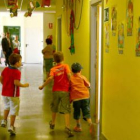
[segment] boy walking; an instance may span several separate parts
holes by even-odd
[[[54,79],[53,92],[53,98],[51,106],[52,114],[52,120],[50,122],[50,128],[53,129],[54,129],[55,126],[56,114],[58,111],[63,114],[64,114],[65,122],[65,129],[68,134],[69,137],[72,137],[73,135],[70,129],[70,108],[69,91],[69,87],[70,71],[69,66],[67,64],[63,64],[64,57],[62,52],[58,52],[54,53],[54,60],[57,64],[52,69],[51,67],[50,75],[47,79],[42,86],[39,87],[40,90],[42,90],[48,83]],[[60,105],[60,110],[58,110],[58,106]]]
[[[19,107],[20,101],[19,99],[20,95],[20,91],[19,87],[29,87],[29,84],[27,83],[24,84],[20,83],[21,76],[21,72],[17,69],[21,66],[21,59],[22,61],[21,55],[13,53],[14,54],[11,54],[9,58],[10,66],[5,68],[2,72],[0,78],[0,80],[2,84],[2,93],[4,104],[4,113],[3,120],[1,122],[1,127],[6,127],[7,125],[7,120],[9,113],[10,115],[10,128],[9,126],[8,130],[12,136],[16,134],[15,129],[14,123],[15,123],[16,116],[18,115],[19,111]]]
[[[83,115],[83,119],[87,121],[90,127],[90,133],[94,134],[93,133],[93,125],[90,114],[90,101],[89,90],[88,88],[90,87],[90,83],[88,81],[81,73],[82,66],[78,63],[73,63],[71,67],[71,69],[73,73],[72,77],[71,75],[70,86],[70,99],[73,103],[74,112],[73,116],[74,114],[74,118],[76,121],[76,125],[74,129],[75,132],[81,132],[82,130],[80,120],[80,110],[82,110]]]

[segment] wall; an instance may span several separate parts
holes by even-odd
[[[69,21],[70,15],[70,11],[67,11],[66,8],[62,9],[63,1],[61,0],[56,0],[56,24],[57,22],[57,18],[61,16],[62,18],[62,50],[64,54],[65,58],[65,62],[69,64],[70,65],[75,62],[80,62],[83,67],[82,73],[88,78],[89,78],[89,48],[90,50],[89,43],[89,2],[85,1],[84,0],[83,6],[84,4],[83,8],[81,22],[80,26],[78,30],[74,30],[75,49],[75,54],[71,54],[69,50],[70,44],[69,25],[70,27]],[[77,15],[80,15],[80,11],[79,13],[80,7],[77,7]],[[78,26],[78,24],[79,18],[76,18],[76,22]],[[57,24],[56,26],[56,32],[57,30]],[[57,32],[56,34],[56,39],[57,37]]]
[[[108,0],[108,2],[106,5],[106,0],[104,0],[104,8],[109,7],[109,24],[111,25],[111,10],[112,6],[117,6],[117,28],[119,23],[123,22],[125,26],[124,27],[124,45],[123,54],[118,54],[118,28],[116,36],[112,36],[111,26],[109,30],[110,39],[109,40],[110,44],[108,53],[106,52],[105,37],[105,25],[104,28],[104,43],[103,50],[104,48],[103,55],[103,96],[102,117],[102,131],[108,140],[139,140],[140,138],[139,132],[140,128],[140,108],[139,110],[140,104],[139,84],[140,74],[140,57],[136,57],[135,53],[137,36],[138,20],[140,13],[139,8],[140,2],[139,0],[135,0],[133,5],[134,9],[134,17],[133,32],[132,36],[127,36],[126,15],[127,0]]]
[[[55,41],[56,43],[56,39],[55,32],[56,34],[55,30],[56,32],[56,27],[55,23],[56,25],[55,20],[55,12],[51,13],[45,13],[44,11],[43,16],[43,37],[44,43],[43,43],[45,48],[46,44],[46,42],[45,41],[48,35],[52,35],[53,37],[53,44],[56,44]],[[52,23],[52,28],[49,28],[49,23]]]

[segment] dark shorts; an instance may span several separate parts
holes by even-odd
[[[45,66],[46,72],[50,72],[50,70],[53,66],[53,58],[48,58],[50,59],[44,59],[45,63]]]
[[[76,101],[73,102],[74,114],[73,113],[74,119],[78,120],[79,118],[80,120],[80,110],[82,110],[83,118],[85,121],[87,118],[91,118],[90,113],[90,100],[88,99],[84,99]]]

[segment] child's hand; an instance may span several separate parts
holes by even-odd
[[[41,86],[40,85],[39,90],[42,90],[43,88],[43,86]]]
[[[29,87],[29,83],[25,83],[24,86],[25,87]]]

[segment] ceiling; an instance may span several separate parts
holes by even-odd
[[[47,11],[45,12],[50,11],[55,11],[55,1],[57,0],[51,0],[51,7],[45,7],[47,8],[42,7],[36,8],[34,9],[34,13],[35,11],[38,12],[43,12]],[[27,5],[29,1],[30,0],[18,0],[19,8],[21,8],[21,11],[27,11]],[[5,3],[7,3],[7,0],[0,0],[0,12],[7,12],[7,8]],[[38,0],[36,1],[40,3],[41,6],[42,0]]]

